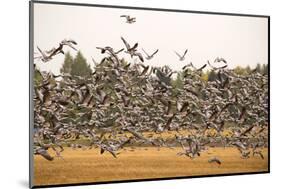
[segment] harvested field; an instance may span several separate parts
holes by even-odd
[[[57,158],[53,161],[46,161],[42,156],[34,156],[34,185],[68,184],[120,180],[170,177],[187,176],[231,173],[254,172],[268,171],[268,163],[267,148],[261,149],[265,159],[262,159],[258,156],[252,156],[248,159],[244,159],[240,158],[240,152],[235,148],[221,148],[223,147],[210,148],[208,151],[202,152],[201,156],[193,159],[183,156],[175,155],[182,149],[178,147],[173,149],[165,148],[160,149],[153,147],[138,147],[133,152],[131,148],[124,148],[116,159],[107,152],[101,155],[99,149],[85,150],[73,150],[70,148],[65,148],[63,155],[63,159]],[[210,163],[207,161],[212,157],[217,157],[221,160],[222,164]]]

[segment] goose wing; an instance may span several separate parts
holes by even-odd
[[[125,49],[123,48],[118,51],[114,53],[117,54],[123,51]]]
[[[40,52],[43,57],[47,57],[45,53],[37,46],[38,51]]]
[[[130,48],[130,46],[122,36],[121,39],[125,45],[128,51]]]
[[[158,48],[151,56],[154,56],[159,50]]]
[[[71,40],[64,40],[59,44],[68,46],[77,51],[77,49],[72,45],[77,45],[77,41],[76,43],[75,41],[70,39]]]
[[[187,55],[188,50],[189,49],[186,49],[182,57],[185,57],[186,53]]]
[[[174,51],[176,55],[180,58],[181,58],[181,55],[175,51]]]
[[[71,43],[75,45],[77,45],[77,42],[71,39],[67,40],[67,42]]]
[[[46,152],[48,151],[42,148],[41,148],[37,150],[36,149],[36,153],[34,153],[40,155],[46,159],[46,160],[51,161],[54,159],[48,152]]]
[[[149,55],[142,47],[143,52],[145,53],[148,58],[149,56]]]
[[[76,51],[78,50],[70,43],[66,43],[68,44],[64,44],[75,50]]]
[[[99,47],[95,47],[100,50],[101,50],[102,55],[104,52],[105,54],[106,49],[105,51],[105,48]]]
[[[147,72],[149,68],[149,66],[143,66],[144,69],[143,70],[141,74],[139,75],[141,76],[147,73]]]
[[[142,62],[144,62],[144,59],[141,53],[135,53],[136,57],[137,55],[141,61]]]
[[[135,43],[133,47],[130,49],[134,49],[138,47],[138,43]]]
[[[110,152],[111,155],[115,158],[117,158],[116,154],[112,151],[110,150],[107,151]]]
[[[93,57],[91,57],[94,64],[97,65],[98,64]]]
[[[208,64],[204,64],[203,66],[196,70],[198,71],[202,71],[207,65]]]

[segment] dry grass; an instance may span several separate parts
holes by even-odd
[[[210,148],[208,152],[203,152],[201,156],[192,160],[183,156],[177,156],[176,153],[182,150],[179,148],[172,149],[166,148],[161,148],[159,152],[156,147],[150,147],[146,148],[138,148],[133,152],[128,148],[121,152],[117,159],[114,158],[107,152],[101,156],[98,149],[86,150],[72,150],[67,147],[63,153],[64,160],[60,159],[56,159],[51,162],[47,161],[40,156],[35,156],[34,159],[35,185],[66,184],[120,180],[169,177],[199,175],[216,174],[231,173],[251,172],[268,171],[268,165],[267,148],[263,149],[263,153],[266,159],[262,159],[259,157],[251,157],[248,159],[241,159],[238,150],[234,148]],[[208,159],[215,156],[221,158],[222,164],[220,165],[208,163]]]

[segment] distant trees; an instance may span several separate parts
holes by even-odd
[[[255,69],[257,70],[255,71],[261,73],[262,71],[262,67],[260,63],[258,63]]]
[[[262,65],[259,63],[258,63],[255,69],[256,71],[256,72],[266,75],[268,75],[268,64],[262,64]]]
[[[74,59],[69,52],[66,53],[63,65],[61,69],[60,68],[60,72],[65,74],[66,73],[73,75],[71,76],[76,76],[87,77],[91,75],[92,71],[92,70],[86,59],[81,52],[82,51],[78,51],[78,52]]]
[[[236,66],[233,70],[237,75],[241,75],[245,76],[249,74],[254,71],[264,75],[267,75],[268,73],[268,64],[257,64],[253,69],[249,66],[244,67],[238,66]],[[205,70],[207,71],[203,71],[201,78],[202,80],[207,81],[214,81],[217,79],[217,75],[215,71],[213,70]],[[176,78],[172,80],[172,84],[175,89],[178,89],[176,88],[182,89],[183,87],[183,77],[182,72],[179,72]]]
[[[209,73],[208,77],[208,81],[215,81],[217,78],[217,76],[214,70],[211,70]]]
[[[252,70],[251,69],[249,65],[245,68],[247,74],[251,73]]]
[[[73,58],[70,53],[71,52],[67,52],[65,55],[64,62],[62,68],[60,70],[61,73],[69,73],[71,72],[71,68],[73,64]]]
[[[202,73],[201,78],[203,81],[207,82],[208,81],[208,77],[210,72],[208,69],[207,71]]]
[[[39,68],[35,68],[34,75],[34,85],[36,86],[40,84],[43,80],[43,79],[39,70],[37,69]]]
[[[184,86],[183,79],[183,74],[184,73],[181,72],[177,73],[177,75],[176,79],[172,80],[172,84],[174,88],[184,89],[183,88],[183,84]]]
[[[263,74],[268,75],[268,64],[263,64],[262,68]]]
[[[268,64],[257,64],[255,68],[251,69],[250,66],[243,67],[239,66],[237,66],[233,69],[234,73],[238,74],[236,75],[241,75],[245,76],[249,74],[254,71],[255,72],[265,75],[269,74],[268,73]],[[208,76],[208,81],[214,81],[216,78],[217,77],[215,72],[213,70],[211,71],[206,71],[205,75],[206,73]]]
[[[73,58],[69,52],[66,53],[65,56],[64,62],[61,69],[60,70],[61,73],[67,73],[72,75],[73,76],[89,77],[92,72],[92,70],[86,59],[81,52],[82,51],[78,51],[77,55]],[[266,75],[268,74],[268,64],[262,64],[258,63],[255,68],[252,69],[250,66],[242,67],[241,66],[237,66],[233,69],[236,74],[240,75],[244,75],[244,76],[249,74],[253,71]],[[167,83],[171,82],[172,86],[176,89],[182,89],[183,87],[183,73],[179,72],[176,78],[175,78],[170,81],[166,81]],[[217,78],[215,71],[211,70],[206,70],[206,71],[202,73],[202,79],[205,81],[215,81]],[[125,64],[127,64],[124,60],[120,61]],[[155,75],[159,75],[158,71]]]

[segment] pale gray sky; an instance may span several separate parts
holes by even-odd
[[[87,59],[89,64],[93,65],[91,59],[92,55],[98,62],[104,56],[95,48],[98,46],[111,46],[117,50],[125,47],[120,38],[122,35],[130,44],[139,43],[139,51],[142,48],[151,53],[158,48],[160,52],[151,60],[144,64],[156,66],[168,65],[176,70],[180,70],[183,66],[191,61],[196,66],[200,66],[206,63],[207,60],[214,60],[217,56],[225,58],[228,62],[230,69],[237,65],[244,66],[249,65],[253,67],[258,63],[267,63],[268,57],[268,24],[266,18],[232,16],[171,12],[165,12],[141,10],[135,10],[108,8],[73,6],[62,5],[40,4],[36,3],[34,7],[34,47],[39,46],[41,49],[48,50],[58,45],[60,41],[66,38],[74,39],[78,43],[78,47]],[[64,56],[60,54],[49,62],[45,63],[36,61],[36,63],[42,70],[51,71],[57,74],[63,62]],[[175,50],[182,54],[187,47],[188,51],[185,62],[180,62],[174,52]],[[125,19],[119,16],[124,14],[128,14],[136,18],[136,23],[132,24],[125,23]],[[128,55],[123,53],[120,56],[125,58],[129,61],[134,62]],[[71,49],[68,49],[74,55],[77,53]]]

